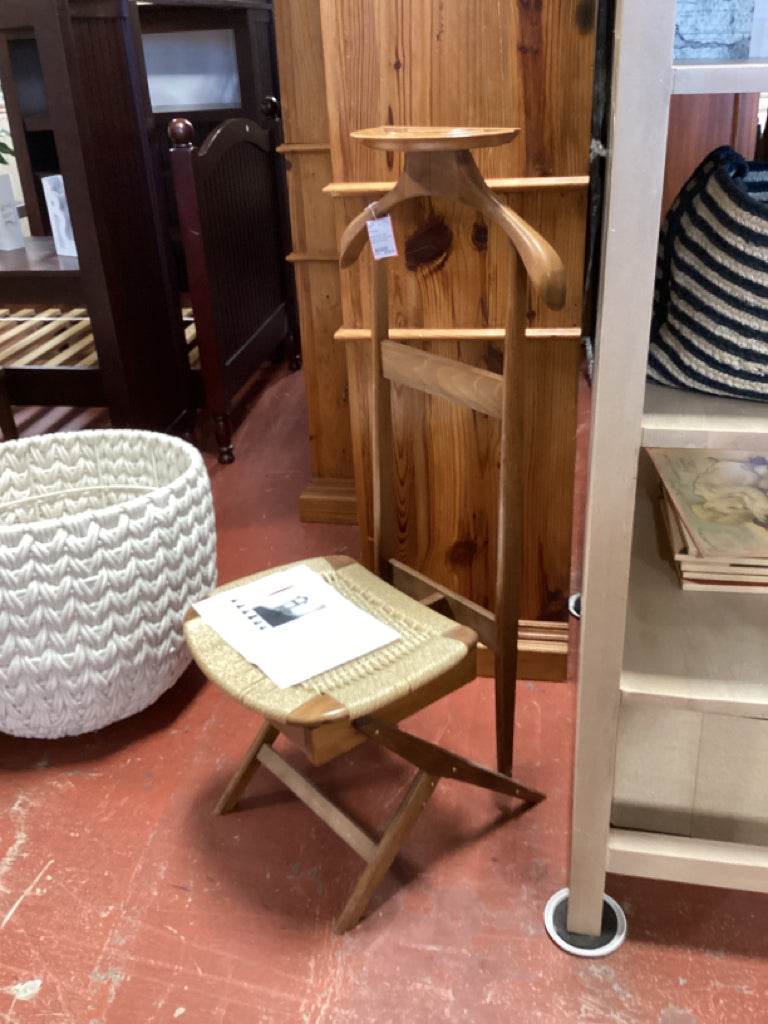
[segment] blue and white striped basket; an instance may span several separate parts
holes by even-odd
[[[719,147],[706,157],[680,192],[667,215],[660,236],[647,378],[660,384],[717,395],[768,401],[768,163],[749,162],[729,147]]]

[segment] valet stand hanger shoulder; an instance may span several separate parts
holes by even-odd
[[[512,769],[522,548],[524,391],[527,278],[550,308],[561,309],[565,299],[565,275],[561,259],[547,241],[516,213],[503,204],[487,186],[468,148],[505,144],[518,134],[518,129],[480,128],[404,128],[388,126],[351,133],[354,137],[375,148],[405,151],[404,169],[393,189],[351,221],[340,238],[340,267],[349,267],[359,257],[367,238],[367,221],[383,216],[406,200],[419,197],[440,198],[470,206],[498,225],[510,241],[510,256],[503,367],[501,375],[408,347],[389,340],[387,261],[371,259],[371,356],[373,385],[371,399],[374,572],[412,596],[449,612],[457,621],[474,629],[482,643],[494,651],[495,673],[497,770],[509,776]],[[495,615],[397,561],[393,503],[392,432],[390,384],[403,384],[501,418],[501,449]]]
[[[433,197],[461,203],[476,209],[500,227],[521,259],[533,286],[551,309],[562,308],[565,298],[565,275],[561,260],[550,244],[518,214],[502,203],[486,184],[468,147],[487,147],[509,142],[519,133],[519,129],[429,129],[385,127],[354,132],[350,135],[373,147],[405,152],[404,170],[394,188],[369,206],[348,225],[340,240],[340,265],[343,269],[356,261],[367,238],[366,221],[385,215],[396,206],[410,198]]]

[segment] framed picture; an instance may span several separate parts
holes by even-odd
[[[10,175],[0,175],[0,249],[5,251],[23,248],[25,244],[15,198],[13,193]]]
[[[62,256],[77,257],[77,251],[75,243],[62,175],[49,175],[42,178],[42,184],[48,211],[56,254]]]

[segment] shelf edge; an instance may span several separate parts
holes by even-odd
[[[673,73],[672,92],[677,95],[690,94],[737,93],[764,92],[768,87],[768,61],[763,59],[739,62],[723,61],[678,61],[673,63]]]
[[[665,689],[656,682],[639,681],[640,677],[628,674],[622,674],[620,689],[622,706],[636,704],[654,705],[728,716],[768,719],[768,685],[766,685],[764,699],[752,697],[745,699],[727,699],[706,693],[706,689],[712,685],[708,680],[698,684],[690,679],[685,680],[686,692],[675,692],[671,689]],[[649,681],[654,677],[646,677]],[[696,690],[697,684],[701,689]]]
[[[613,873],[672,881],[759,892],[768,892],[768,847],[764,847],[695,838],[611,828],[609,833],[607,870]]]

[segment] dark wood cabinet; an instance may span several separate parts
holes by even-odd
[[[258,2],[137,4],[126,0],[4,0],[0,7],[0,74],[32,236],[25,249],[0,253],[0,305],[85,306],[92,324],[99,367],[74,371],[72,367],[6,367],[6,383],[13,404],[106,404],[113,425],[180,431],[190,420],[198,395],[186,350],[181,313],[181,294],[185,285],[168,159],[167,123],[175,114],[191,117],[201,137],[227,116],[248,116],[277,134],[274,110],[260,113],[265,96],[278,96],[272,38],[271,4]],[[143,41],[159,33],[211,33],[215,28],[232,35],[239,97],[237,103],[153,111]],[[42,177],[52,172],[63,175],[78,258],[55,256],[41,183]]]
[[[42,173],[58,172],[59,167],[36,39],[23,29],[5,32],[0,39],[0,70],[15,147],[17,162],[31,234],[35,236],[50,234],[50,229],[38,177]]]
[[[98,355],[98,368],[75,372],[59,367],[7,368],[7,389],[14,403],[106,404],[114,425],[174,430],[182,427],[190,409],[190,375],[172,277],[170,253],[163,227],[164,209],[139,86],[140,63],[127,0],[7,0],[0,7],[3,88],[33,235],[26,249],[0,254],[0,303],[86,306]],[[55,257],[40,187],[41,175],[54,170],[63,174],[78,258]]]

